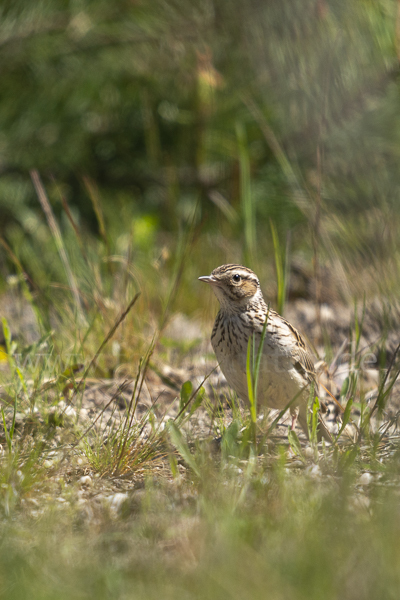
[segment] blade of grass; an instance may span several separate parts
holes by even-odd
[[[92,203],[99,227],[100,236],[102,238],[107,251],[108,256],[111,254],[110,249],[103,213],[101,206],[100,197],[99,192],[94,182],[88,177],[84,175],[83,180],[84,184],[89,196]]]
[[[276,270],[277,286],[277,309],[280,314],[284,313],[283,312],[286,296],[286,269],[285,267],[286,261],[283,256],[277,232],[275,225],[270,218],[270,227],[272,235],[273,244]]]
[[[311,386],[310,395],[310,404],[312,405],[311,420],[311,425],[309,435],[310,441],[312,445],[316,448],[317,442],[318,444],[317,432],[319,417],[320,404],[319,400],[317,396],[313,399],[314,395],[314,386]]]
[[[336,437],[336,440],[338,440],[341,434],[350,420],[352,406],[354,401],[353,397],[352,397],[348,399],[343,415],[342,420],[342,424],[338,433]]]
[[[390,373],[394,365],[397,356],[400,350],[400,342],[394,352],[391,361],[379,388],[377,400],[370,413],[369,420],[377,409],[383,410],[384,405],[384,401],[387,396],[387,393],[385,393],[385,387]],[[392,380],[390,388],[391,390],[400,373],[400,370],[398,370],[395,376]]]
[[[255,222],[255,217],[251,189],[250,164],[250,160],[248,147],[245,128],[242,122],[236,122],[236,133],[238,148],[240,175],[240,191],[242,212],[244,223],[245,251],[246,261],[250,263],[254,262],[257,240]]]
[[[11,335],[7,320],[3,316],[2,321],[3,333],[5,341],[8,361],[13,379],[15,378],[15,373],[17,373],[18,377],[21,381],[27,394],[26,384],[22,376],[19,375],[20,371],[17,366],[14,359],[13,354]],[[13,414],[11,427],[8,431],[4,412],[2,407],[1,409],[2,416],[7,445],[10,453],[12,449],[12,442],[14,433],[17,409],[17,403],[18,395],[15,389],[14,394]]]
[[[77,441],[73,443],[70,447],[72,449],[78,446],[79,444],[93,428],[97,422],[102,416],[107,409],[124,390],[127,386],[130,381],[126,380],[121,384],[119,385],[116,391],[112,396],[110,400],[109,400],[90,425],[78,439]],[[61,460],[63,460],[66,458],[67,454],[64,454]]]
[[[209,374],[208,373],[199,385],[192,394],[191,396],[186,403],[180,410],[177,415],[174,419],[174,422],[178,421],[179,417],[184,413],[189,405],[196,396],[207,380],[211,375],[219,366],[218,364],[217,366],[212,369]]]
[[[131,301],[115,322],[109,331],[107,335],[99,347],[97,351],[87,367],[84,372],[80,381],[74,390],[73,394],[66,406],[63,412],[65,411],[68,405],[70,405],[77,394],[84,384],[86,380],[88,374],[93,365],[95,364],[98,357],[104,347],[114,334],[118,327],[124,320],[132,308],[135,304],[140,295],[140,292],[138,292]]]
[[[50,230],[52,234],[65,271],[70,288],[74,298],[77,312],[81,322],[84,323],[86,322],[83,311],[80,297],[78,289],[68,258],[61,233],[55,218],[39,175],[38,170],[31,170],[30,175],[39,200],[46,217]]]
[[[302,461],[305,461],[305,458],[301,448],[301,445],[297,435],[293,429],[289,428],[288,433],[288,440],[290,445],[296,454],[300,457]]]
[[[11,437],[7,427],[4,411],[2,407],[1,408],[1,412],[3,424],[6,440],[7,445],[9,453],[11,453],[12,447],[12,437]],[[15,409],[14,411],[14,417],[15,415]]]
[[[270,309],[269,304],[268,306],[267,313],[262,332],[258,349],[257,354],[254,372],[254,392],[255,400],[257,399],[257,395],[259,376],[260,367],[263,350],[267,329],[269,317]]]
[[[256,448],[256,433],[257,411],[257,392],[261,360],[268,322],[269,314],[269,306],[267,314],[263,327],[256,357],[254,361],[255,349],[255,336],[254,334],[249,338],[247,347],[246,366],[247,389],[250,406],[251,427],[252,427],[253,440]]]
[[[308,386],[307,385],[302,388],[299,391],[287,404],[279,413],[272,423],[268,429],[266,434],[265,437],[267,438],[272,432],[275,428],[278,423],[290,407],[295,403],[298,398]]]
[[[2,321],[3,334],[5,341],[8,361],[9,365],[12,375],[14,375],[16,366],[15,361],[13,355],[11,335],[7,319],[3,316]]]
[[[120,462],[125,452],[125,450],[128,440],[134,417],[139,400],[141,392],[145,379],[145,377],[150,360],[155,348],[155,338],[153,338],[146,354],[145,359],[140,361],[137,377],[136,378],[134,390],[132,394],[129,406],[124,423],[123,434],[121,438],[121,442],[118,449],[118,453],[119,457],[114,472],[116,474],[119,468]]]
[[[262,111],[255,102],[249,95],[243,95],[242,100],[252,115],[254,119],[258,124],[265,139],[293,190],[294,190],[293,199],[296,205],[303,214],[309,219],[312,217],[313,209],[309,196],[301,184],[298,177],[293,168],[285,152],[279,142]]]
[[[182,434],[180,430],[174,421],[170,420],[168,423],[168,429],[172,443],[187,464],[196,475],[200,478],[200,471],[193,456],[190,451],[189,447],[185,441]]]
[[[249,337],[247,348],[246,366],[247,388],[250,406],[250,414],[252,423],[255,424],[256,422],[256,407],[254,391],[253,384],[253,376],[252,374],[253,370],[251,366],[251,357],[252,337]]]
[[[48,320],[45,315],[42,314],[33,298],[31,291],[27,283],[28,282],[32,289],[36,292],[37,296],[44,300],[48,306],[49,300],[46,296],[43,291],[29,275],[24,269],[23,266],[18,258],[4,239],[0,235],[0,243],[6,251],[10,259],[15,266],[21,278],[23,293],[26,299],[31,306],[36,316],[38,323],[42,330],[47,330],[51,328]]]
[[[187,261],[189,252],[194,244],[204,222],[200,222],[196,227],[196,217],[200,203],[200,198],[197,201],[191,217],[190,223],[178,241],[177,254],[170,286],[167,295],[166,300],[159,322],[159,330],[157,336],[157,342],[167,324],[170,314],[170,312],[175,300]]]

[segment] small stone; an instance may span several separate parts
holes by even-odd
[[[314,449],[310,446],[306,446],[303,451],[306,458],[310,458],[310,459],[314,457]]]
[[[367,485],[371,484],[373,480],[373,476],[371,473],[367,472],[366,472],[362,474],[359,479],[359,484],[362,485]]]
[[[128,499],[128,493],[115,493],[114,495],[108,496],[104,499],[106,504],[109,508],[111,516],[115,518],[120,513],[122,508],[124,504]]]
[[[76,417],[76,410],[72,407],[71,406],[67,406],[64,411],[64,413],[67,417],[74,418]]]
[[[93,485],[93,481],[91,477],[88,475],[84,476],[83,476],[78,480],[78,484],[82,487],[90,487]]]

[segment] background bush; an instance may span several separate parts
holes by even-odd
[[[283,0],[279,3],[254,0],[207,0],[199,4],[182,0],[94,1],[40,1],[15,0],[2,2],[0,48],[0,232],[28,272],[38,271],[32,263],[32,248],[42,248],[44,219],[28,171],[38,169],[65,236],[70,227],[60,199],[67,201],[77,222],[89,236],[102,234],[96,206],[100,204],[111,252],[125,251],[130,242],[142,254],[158,256],[166,246],[169,250],[197,205],[196,219],[201,225],[200,249],[213,249],[215,260],[238,260],[260,269],[273,264],[269,218],[275,223],[283,246],[290,231],[290,249],[311,263],[311,254],[328,263],[336,253],[347,267],[398,256],[396,229],[399,217],[398,40],[396,36],[396,3],[389,0]],[[16,268],[2,257],[2,275]],[[202,264],[201,250],[192,261]]]

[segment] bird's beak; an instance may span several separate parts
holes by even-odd
[[[218,281],[211,275],[209,276],[202,276],[198,278],[199,280],[212,285],[218,285]]]

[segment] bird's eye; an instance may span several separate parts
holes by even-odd
[[[237,283],[241,281],[241,276],[238,274],[234,274],[232,278],[235,283]]]

